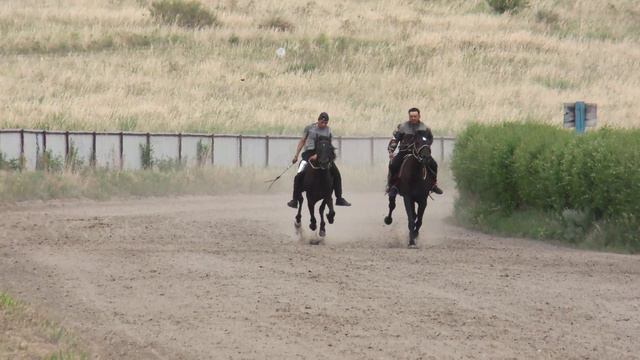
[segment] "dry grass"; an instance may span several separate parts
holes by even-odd
[[[145,0],[25,0],[0,3],[0,56],[2,60],[0,98],[0,127],[160,131],[189,131],[294,134],[324,110],[332,114],[332,127],[341,134],[388,134],[410,106],[418,106],[437,133],[455,133],[470,121],[491,122],[520,118],[559,123],[562,117],[562,102],[581,100],[598,103],[600,124],[623,127],[640,126],[635,104],[640,94],[640,2],[629,0],[530,1],[530,7],[512,15],[494,15],[482,0],[461,1],[423,0],[357,1],[233,0],[203,1],[222,23],[219,27],[194,31],[158,25],[150,19]],[[261,26],[276,17],[291,23],[290,31],[279,31]],[[274,51],[285,46],[287,55],[279,59]]]

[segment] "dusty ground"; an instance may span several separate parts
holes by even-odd
[[[350,195],[353,208],[338,208],[336,224],[328,227],[328,237],[322,246],[308,246],[309,230],[300,239],[292,229],[293,211],[285,207],[285,195],[198,197],[101,202],[73,201],[4,205],[0,211],[0,288],[29,303],[80,335],[94,358],[165,359],[284,358],[416,359],[421,358],[639,358],[640,349],[640,257],[575,250],[532,241],[492,237],[457,228],[446,221],[452,206],[450,197],[430,204],[417,251],[405,248],[405,214],[398,212],[393,226],[382,225],[386,199],[379,194]]]

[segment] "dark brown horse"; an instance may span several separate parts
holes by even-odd
[[[332,197],[334,180],[330,168],[333,164],[335,157],[335,151],[329,138],[321,137],[316,142],[316,153],[306,166],[304,177],[304,182],[303,189],[306,195],[310,216],[310,223],[309,228],[314,232],[317,228],[317,221],[315,217],[315,205],[318,201],[322,200],[319,210],[321,220],[320,225],[319,236],[323,238],[326,234],[324,215],[325,207],[329,208],[327,215],[327,219],[330,224],[334,223],[335,215],[334,206]],[[297,229],[301,226],[301,213],[304,199],[300,199],[298,206],[298,211],[295,220],[295,225]]]
[[[396,197],[399,193],[403,198],[408,219],[409,239],[409,246],[413,247],[417,246],[415,242],[422,224],[423,217],[427,204],[427,198],[429,191],[433,185],[433,180],[426,168],[431,156],[431,150],[426,135],[419,132],[414,137],[414,141],[410,147],[411,151],[403,160],[398,177],[397,188],[392,188],[389,192],[389,211],[388,215],[384,220],[387,225],[393,223],[392,214],[396,206]]]

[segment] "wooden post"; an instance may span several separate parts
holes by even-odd
[[[338,159],[342,160],[342,136],[339,136],[338,139]]]
[[[444,137],[441,137],[440,140],[440,152],[441,150],[440,158],[440,162],[443,163],[444,163],[445,158],[444,147],[445,149],[444,145],[445,141]]]

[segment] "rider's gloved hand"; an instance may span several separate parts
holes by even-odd
[[[298,156],[296,156],[298,155],[294,156],[293,160],[292,158],[292,163],[296,164],[295,163],[298,161]]]

